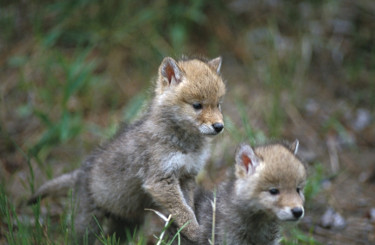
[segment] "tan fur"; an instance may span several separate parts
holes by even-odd
[[[255,149],[255,154],[259,156],[260,162],[256,172],[250,179],[245,176],[236,176],[240,179],[236,184],[236,189],[242,190],[247,187],[248,191],[244,193],[250,198],[257,197],[259,204],[267,208],[272,212],[281,215],[284,209],[291,209],[297,207],[303,208],[304,197],[302,192],[297,194],[296,188],[300,188],[302,190],[305,184],[306,176],[306,171],[304,166],[298,158],[294,157],[290,150],[281,145],[273,145],[271,146],[259,147]],[[280,192],[280,194],[275,196],[270,195],[267,191],[272,188],[277,188]],[[237,169],[244,170],[238,164]],[[293,219],[292,215],[289,219]]]
[[[156,90],[155,89],[156,94],[159,94],[157,102],[161,104],[166,103],[178,106],[181,111],[180,113],[186,117],[190,117],[194,119],[199,126],[204,127],[204,125],[210,126],[215,123],[219,123],[223,124],[223,118],[220,107],[225,91],[225,86],[217,72],[211,65],[201,65],[205,63],[200,60],[188,60],[186,61],[180,61],[176,64],[180,69],[182,73],[181,81],[178,85],[174,84],[170,85],[166,78],[162,76],[161,67],[159,69],[159,77]],[[197,114],[191,105],[195,102],[199,102],[203,104],[203,109]]]
[[[272,144],[258,147],[253,150],[249,145],[241,144],[236,153],[235,178],[227,181],[220,185],[217,194],[215,233],[215,244],[242,245],[273,245],[278,244],[280,225],[281,221],[297,221],[303,217],[303,205],[304,201],[303,190],[306,179],[306,171],[304,166],[295,155],[299,145],[295,143],[291,145],[281,144]],[[212,204],[213,196],[199,189],[195,193],[195,210],[198,221],[201,225],[198,242],[185,239],[182,244],[209,244],[207,240],[211,238],[212,224]],[[279,191],[274,195],[269,191],[275,188]],[[172,234],[176,232],[176,228],[173,229]],[[300,188],[299,193],[296,188]]]
[[[145,115],[138,121],[128,127],[121,129],[114,139],[95,152],[85,161],[73,186],[77,200],[75,227],[79,240],[87,230],[89,243],[93,242],[98,229],[93,214],[100,223],[107,216],[110,220],[110,225],[117,234],[122,234],[126,228],[131,232],[143,223],[146,208],[156,209],[160,208],[171,214],[179,227],[189,222],[183,233],[192,240],[196,240],[199,228],[193,209],[194,198],[193,193],[195,186],[195,177],[202,168],[209,156],[209,143],[213,135],[220,133],[223,127],[223,119],[220,109],[220,102],[225,93],[225,87],[219,73],[222,58],[217,58],[210,61],[199,60],[195,59],[176,61],[169,57],[164,59],[159,68],[159,74],[156,84],[155,95]],[[43,191],[43,195],[49,194],[60,186],[66,186],[66,177],[53,182],[53,186],[49,185],[49,193]],[[36,201],[41,192],[37,191],[30,200]]]

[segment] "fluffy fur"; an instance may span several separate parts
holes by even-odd
[[[117,234],[123,234],[126,228],[131,232],[143,223],[145,216],[146,208],[163,209],[172,215],[178,226],[190,222],[183,233],[190,239],[196,241],[199,227],[193,211],[193,194],[195,186],[195,177],[201,169],[209,156],[209,143],[212,136],[220,133],[224,127],[222,114],[220,108],[221,100],[225,93],[225,86],[219,73],[221,64],[221,57],[206,62],[196,59],[176,61],[168,57],[161,63],[154,96],[145,115],[138,121],[128,127],[121,129],[117,135],[109,142],[97,150],[85,161],[80,169],[52,180],[43,185],[31,198],[29,203],[33,203],[39,198],[73,186],[77,205],[75,209],[75,229],[80,240],[87,231],[89,244],[93,244],[98,228],[93,216],[101,223],[105,217],[109,218],[110,225]]]
[[[249,145],[241,144],[236,152],[235,178],[227,181],[220,185],[217,191],[217,196],[215,232],[215,244],[242,245],[273,245],[278,244],[280,226],[282,221],[296,221],[302,218],[304,214],[303,205],[304,201],[303,190],[306,179],[306,171],[304,166],[295,154],[298,148],[298,141],[291,145],[281,144],[272,144],[252,149]],[[198,245],[209,244],[212,231],[212,208],[213,194],[198,188],[195,194],[195,210],[197,219],[201,226],[198,241],[191,241],[183,236],[183,244],[194,244]],[[171,234],[175,233],[177,229],[173,226]]]

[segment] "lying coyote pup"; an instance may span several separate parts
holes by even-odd
[[[82,241],[84,234],[88,233],[88,243],[92,245],[99,230],[95,218],[102,224],[103,218],[110,218],[110,231],[122,234],[127,229],[132,233],[134,229],[143,223],[145,216],[145,208],[164,208],[166,212],[171,214],[178,226],[190,222],[183,233],[190,239],[196,241],[199,227],[193,211],[195,180],[196,175],[201,169],[209,156],[209,142],[212,137],[220,133],[224,127],[220,104],[225,92],[225,86],[220,75],[221,57],[207,61],[196,59],[184,59],[177,62],[169,57],[164,59],[160,66],[154,97],[145,115],[138,121],[128,127],[121,129],[117,135],[108,143],[94,152],[83,164],[80,169],[51,180],[41,186],[28,202],[33,204],[40,198],[60,192],[73,187],[75,200],[77,204],[75,212],[75,229],[78,239]]]
[[[215,229],[215,244],[240,245],[278,245],[280,224],[281,221],[298,221],[305,215],[303,206],[304,200],[303,190],[306,179],[306,172],[305,167],[295,155],[298,149],[298,140],[291,145],[279,144],[273,144],[257,147],[253,149],[248,145],[243,144],[239,146],[235,158],[235,179],[227,181],[220,186],[217,192],[217,197]],[[185,239],[182,244],[208,244],[211,238],[213,221],[212,216],[213,211],[212,206],[213,195],[206,193],[202,190],[197,190],[195,194],[195,210],[197,219],[201,226],[198,243]],[[171,233],[177,231],[175,227]]]

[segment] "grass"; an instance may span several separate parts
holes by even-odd
[[[224,1],[215,2],[191,0],[189,4],[165,0],[147,1],[117,1],[58,0],[41,3],[32,1],[7,1],[0,4],[0,24],[3,28],[0,37],[0,93],[0,145],[1,163],[5,170],[0,169],[0,243],[17,244],[41,244],[68,243],[71,236],[72,218],[67,206],[57,218],[51,214],[54,204],[47,202],[43,209],[38,205],[29,208],[22,206],[22,201],[45,180],[78,166],[84,156],[102,141],[111,137],[118,127],[118,121],[133,122],[149,96],[150,78],[163,56],[178,57],[182,54],[202,54],[213,58],[222,53],[230,59],[224,59],[223,68],[237,62],[245,70],[243,78],[235,72],[223,74],[228,81],[229,110],[225,111],[226,141],[217,147],[227,153],[220,161],[230,161],[233,150],[238,142],[264,143],[269,139],[295,137],[290,117],[285,113],[285,107],[294,106],[303,114],[306,98],[330,92],[342,100],[349,98],[354,108],[360,106],[372,111],[375,107],[375,85],[371,79],[374,75],[375,68],[373,29],[373,15],[366,13],[366,0],[358,3],[343,3],[335,1],[303,1],[299,4],[289,3],[274,7],[263,3],[236,11]],[[322,137],[333,132],[350,141],[350,129],[345,122],[345,113],[332,113],[321,122],[308,122]],[[324,163],[313,164],[305,192],[308,204],[321,190],[321,182],[324,177]],[[302,231],[297,227],[283,244],[314,244],[310,231]],[[335,33],[336,19],[351,27],[344,33]],[[102,244],[117,244],[115,237],[106,237],[101,234]],[[234,90],[237,85],[245,87],[246,93],[237,95]],[[254,97],[247,95],[255,86],[261,92]],[[146,238],[130,236],[133,242],[145,243]],[[355,9],[352,14],[342,16],[343,9]],[[258,99],[262,102],[253,104]]]
[[[48,216],[41,217],[41,207],[39,202],[31,207],[32,213],[24,219],[20,219],[14,204],[10,202],[4,189],[5,185],[1,185],[0,194],[1,223],[7,225],[5,234],[5,238],[8,244],[29,244],[30,240],[35,244],[49,244],[62,243],[66,244],[71,242],[74,226],[74,218],[70,209],[74,206],[71,194],[67,206],[61,215],[59,221],[59,225],[53,224]],[[316,165],[313,174],[310,178],[305,190],[307,200],[311,200],[311,198],[319,192],[323,174],[321,165]],[[294,238],[284,238],[283,244],[316,244],[311,236],[301,232],[296,226],[289,235]],[[251,128],[246,115],[243,110],[243,105],[238,102],[238,110],[241,114],[242,122],[244,125],[245,135],[250,139],[264,140],[264,134],[261,132],[256,132]],[[140,95],[130,102],[124,115],[126,120],[130,120],[138,114],[143,105],[141,102],[144,96]],[[104,231],[101,227],[101,232],[98,237],[101,244],[120,244],[115,235],[109,236],[104,235]],[[146,238],[141,236],[129,236],[129,241],[133,244],[146,244]],[[164,230],[157,239],[159,244],[169,244],[176,239],[179,239],[179,232],[184,228],[182,227],[174,237],[169,241],[163,241]],[[29,165],[29,169],[31,178],[28,182],[30,190],[34,189],[33,185],[34,181],[34,171],[29,159],[25,153]],[[229,130],[233,137],[238,137],[237,140],[243,140],[243,133],[239,131],[234,127],[229,126]],[[166,224],[165,229],[170,224],[171,220],[164,217]],[[214,224],[213,226],[211,242],[214,243]],[[44,141],[48,146],[51,142]],[[213,208],[217,207],[214,200]]]
[[[320,243],[314,239],[311,232],[308,234],[305,233],[300,230],[301,229],[296,228],[292,228],[289,232],[288,236],[284,235],[284,236],[281,241],[281,244],[286,245],[321,245],[321,243]]]
[[[212,210],[212,224],[211,239],[209,241],[210,244],[213,245],[215,244],[215,235],[216,219],[216,211],[217,207],[216,202],[216,190],[214,190],[213,193],[213,201],[211,202]]]
[[[44,235],[44,231],[39,221],[40,215],[39,211],[39,207],[33,207],[33,219],[35,219],[35,224],[31,224],[31,220],[22,220],[20,216],[18,215],[14,206],[6,196],[2,187],[0,190],[0,206],[1,220],[3,224],[7,224],[7,227],[3,227],[8,231],[5,234],[5,238],[8,244],[30,244],[30,240],[31,241],[36,244],[45,244],[46,240]]]

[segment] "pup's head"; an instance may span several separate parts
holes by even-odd
[[[254,150],[248,145],[243,144],[239,146],[236,155],[236,194],[239,199],[253,209],[261,210],[268,214],[272,215],[282,221],[296,221],[300,219],[304,216],[304,198],[303,191],[306,180],[306,171],[305,167],[295,155],[298,150],[298,141],[296,140],[293,144],[289,145],[279,144],[273,144],[255,148]]]
[[[168,56],[162,62],[159,69],[159,75],[155,91],[156,97],[156,102],[160,106],[165,108],[164,114],[170,113],[171,119],[184,127],[192,127],[196,129],[203,135],[215,135],[221,132],[224,127],[223,117],[221,111],[221,105],[222,99],[225,93],[225,85],[220,75],[221,61],[221,57],[206,61],[195,59],[176,61]]]

